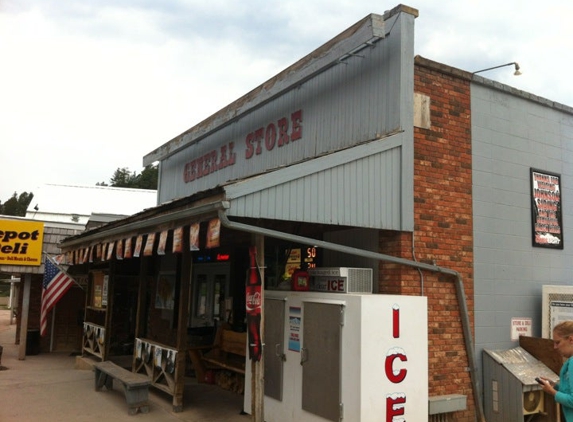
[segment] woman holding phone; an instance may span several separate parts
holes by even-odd
[[[554,396],[556,402],[561,404],[565,418],[567,422],[573,422],[573,328],[573,321],[565,321],[556,325],[553,330],[553,336],[554,348],[566,359],[560,371],[560,379],[558,383],[543,377],[539,377],[538,381],[542,387],[543,391]]]

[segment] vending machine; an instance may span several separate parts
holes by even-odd
[[[339,293],[308,291],[266,291],[264,303],[264,387],[265,391],[264,414],[266,421],[303,421],[307,422],[346,421],[376,422],[383,421],[422,421],[428,419],[428,377],[427,302],[426,297],[401,296],[361,293],[348,293],[348,289],[338,289]],[[251,407],[251,387],[249,366],[247,361],[245,384],[244,408],[249,414]]]

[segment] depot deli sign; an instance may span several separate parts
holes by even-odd
[[[42,251],[44,228],[43,222],[18,221],[14,220],[0,220],[0,265],[39,266],[42,262]]]

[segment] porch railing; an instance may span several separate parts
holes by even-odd
[[[92,323],[88,322],[84,322],[83,325],[84,330],[83,339],[83,351],[90,354],[98,357],[102,360],[105,346],[105,327]]]
[[[135,351],[135,372],[146,374],[151,380],[153,386],[173,396],[175,392],[176,383],[175,378],[177,359],[176,361],[177,351],[175,348],[168,346],[146,339],[140,338],[136,338]]]

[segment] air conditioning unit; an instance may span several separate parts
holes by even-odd
[[[310,268],[308,272],[311,277],[310,290],[317,291],[340,293],[372,293],[373,289],[373,270],[369,268],[325,267]]]
[[[536,391],[528,391],[523,393],[523,398],[522,402],[523,408],[523,414],[528,415],[535,414],[543,412],[544,408],[544,395],[542,390],[538,390]]]

